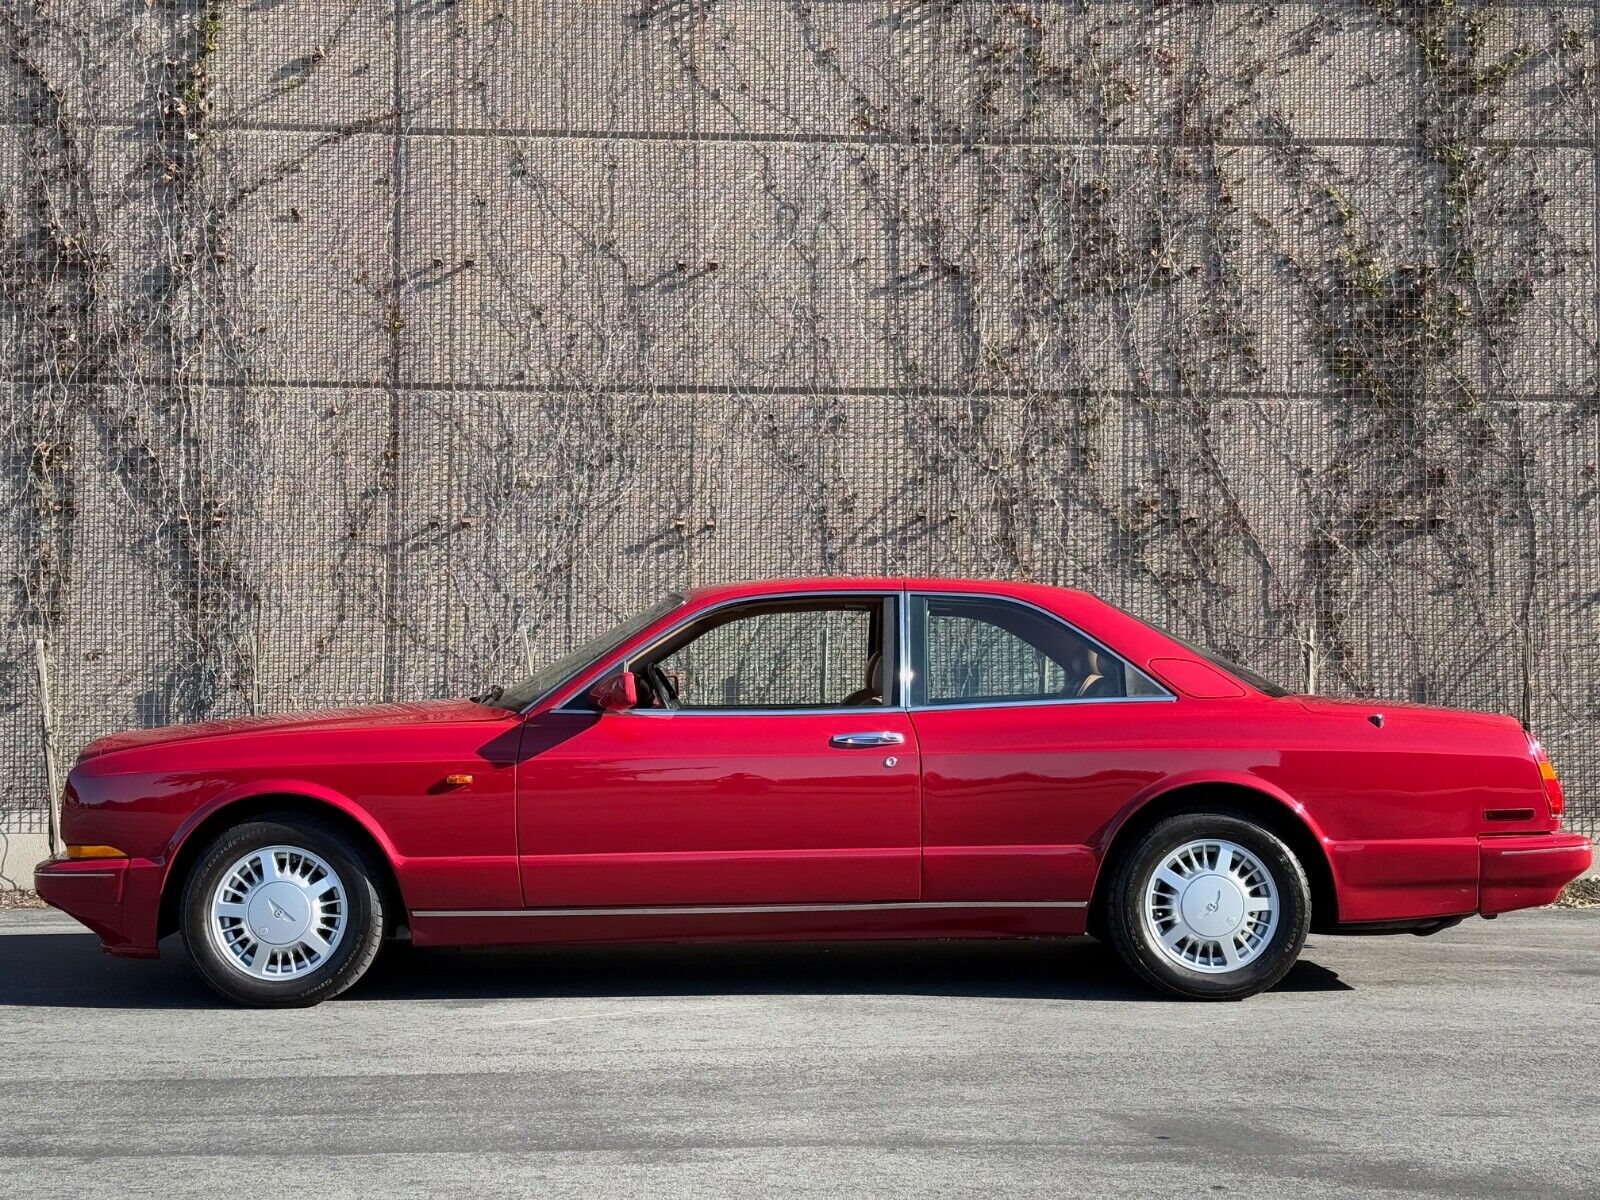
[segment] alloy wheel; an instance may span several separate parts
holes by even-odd
[[[1231,839],[1205,839],[1187,842],[1166,855],[1147,880],[1143,896],[1143,920],[1152,941],[1168,959],[1187,970],[1217,975],[1235,972],[1255,960],[1270,944],[1278,924],[1281,907],[1277,883],[1258,857]]]
[[[302,848],[288,845],[273,845],[250,851],[231,865],[213,891],[208,908],[208,932],[226,962],[250,978],[272,981],[296,979],[322,967],[338,947],[347,926],[348,902],[345,887],[337,872],[321,857]]]

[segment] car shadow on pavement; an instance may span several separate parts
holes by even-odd
[[[221,1003],[182,958],[182,946],[175,942],[163,947],[162,960],[117,959],[103,953],[96,938],[88,932],[0,932],[0,1007],[60,1007],[146,1009],[209,1008]]]
[[[484,950],[422,949],[401,942],[387,947],[367,977],[342,998],[357,1002],[420,999],[486,1000],[530,997],[615,997],[743,995],[913,995],[1101,1001],[1159,1000],[1129,974],[1109,948],[1086,938],[1072,940],[811,942],[542,947]],[[160,960],[120,960],[104,955],[89,933],[0,934],[0,1006],[154,1009],[204,1008],[224,1005],[190,968],[178,939],[167,940]],[[1303,959],[1275,989],[1279,992],[1351,990],[1333,971]]]

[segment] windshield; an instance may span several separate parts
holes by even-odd
[[[685,601],[682,595],[673,592],[634,616],[585,641],[565,655],[538,669],[517,684],[484,701],[518,712],[557,687],[655,622],[683,605]]]

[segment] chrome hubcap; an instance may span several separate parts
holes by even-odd
[[[209,932],[226,961],[246,975],[259,979],[282,980],[302,976],[322,966],[340,943],[347,923],[346,891],[340,878],[326,861],[302,848],[280,845],[255,850],[236,861],[223,876],[211,898]]]
[[[1255,855],[1227,839],[1207,839],[1187,843],[1169,854],[1150,876],[1145,889],[1143,915],[1148,935],[1167,957],[1188,970],[1211,974],[1230,973],[1254,961],[1270,942],[1279,922],[1280,903],[1275,879]]]

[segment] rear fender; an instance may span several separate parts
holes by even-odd
[[[1300,802],[1275,784],[1247,771],[1198,770],[1162,778],[1137,792],[1100,831],[1093,845],[1096,862],[1096,876],[1091,897],[1096,908],[1103,901],[1102,888],[1107,865],[1113,854],[1121,851],[1119,843],[1131,824],[1155,807],[1171,801],[1184,802],[1184,792],[1193,794],[1197,807],[1206,790],[1227,789],[1247,794],[1297,828],[1297,835],[1288,838],[1309,875],[1315,905],[1327,917],[1318,920],[1332,921],[1340,910],[1343,887],[1333,868],[1330,843],[1323,829]],[[1218,805],[1227,807],[1225,798]]]
[[[1196,770],[1162,778],[1140,790],[1118,812],[1099,834],[1094,847],[1102,862],[1119,835],[1130,820],[1150,805],[1185,790],[1205,788],[1232,787],[1253,792],[1278,803],[1306,827],[1326,855],[1329,842],[1320,826],[1300,802],[1276,785],[1250,772]]]

